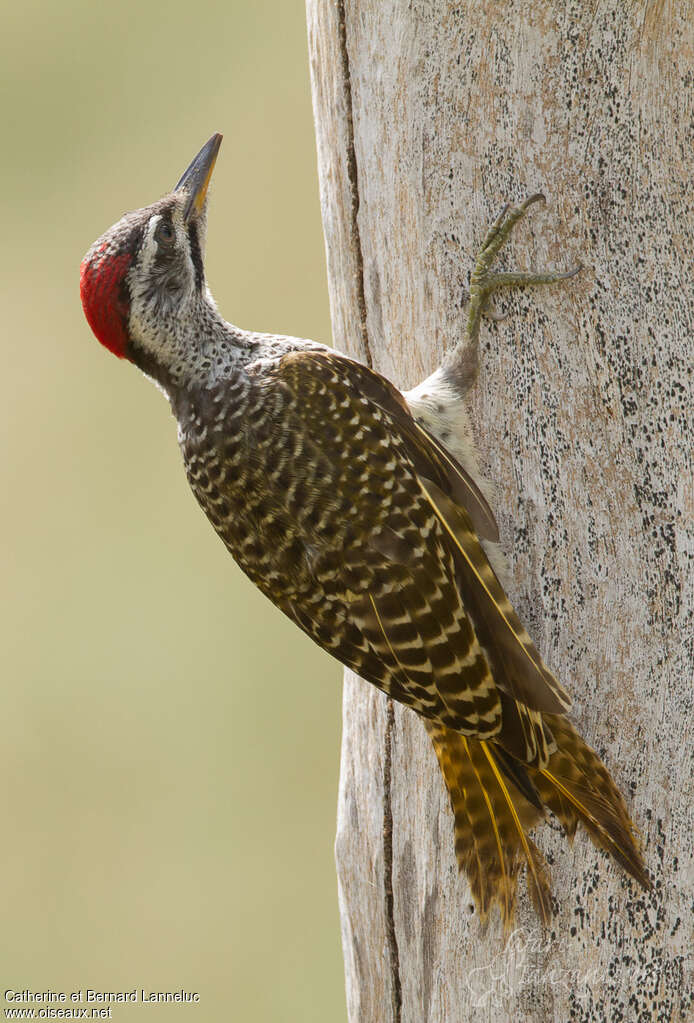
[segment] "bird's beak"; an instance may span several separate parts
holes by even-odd
[[[200,214],[204,204],[209,184],[223,136],[219,133],[215,133],[203,147],[190,164],[175,187],[174,192],[182,191],[186,193],[187,197],[184,209],[184,219],[187,223],[192,216],[196,216]]]

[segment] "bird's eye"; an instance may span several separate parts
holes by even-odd
[[[172,244],[175,237],[175,233],[171,224],[167,220],[162,220],[158,225],[155,232],[155,240],[160,244],[164,246],[169,246]]]

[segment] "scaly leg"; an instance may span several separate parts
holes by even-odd
[[[577,267],[567,272],[533,273],[492,273],[490,268],[514,227],[532,204],[545,198],[537,193],[517,207],[506,206],[490,229],[478,256],[471,276],[467,336],[445,357],[442,366],[416,387],[404,395],[413,416],[454,455],[472,478],[481,484],[482,478],[477,461],[472,430],[462,399],[477,376],[478,364],[478,340],[481,317],[491,293],[503,287],[552,283],[573,277],[582,267]],[[507,575],[501,559],[494,557],[494,567],[502,579]]]
[[[476,350],[478,341],[481,317],[485,310],[486,303],[493,292],[503,287],[547,284],[571,278],[581,270],[580,265],[567,272],[529,273],[491,273],[490,269],[497,255],[519,220],[523,218],[529,207],[536,202],[546,200],[540,192],[525,200],[520,206],[512,207],[507,203],[490,229],[479,253],[471,277],[467,332],[470,345]]]

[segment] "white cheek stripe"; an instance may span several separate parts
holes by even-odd
[[[140,265],[142,269],[146,270],[151,266],[156,255],[157,247],[154,237],[154,233],[158,224],[162,219],[162,214],[154,214],[148,222],[141,250],[141,254]]]

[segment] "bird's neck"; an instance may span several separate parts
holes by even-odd
[[[226,380],[234,380],[247,364],[257,358],[258,342],[254,335],[225,321],[218,312],[213,301],[203,301],[186,317],[179,316],[157,325],[157,335],[145,336],[142,341],[133,340],[130,347],[130,355],[133,362],[160,387],[174,406],[179,397],[187,393],[207,390]]]

